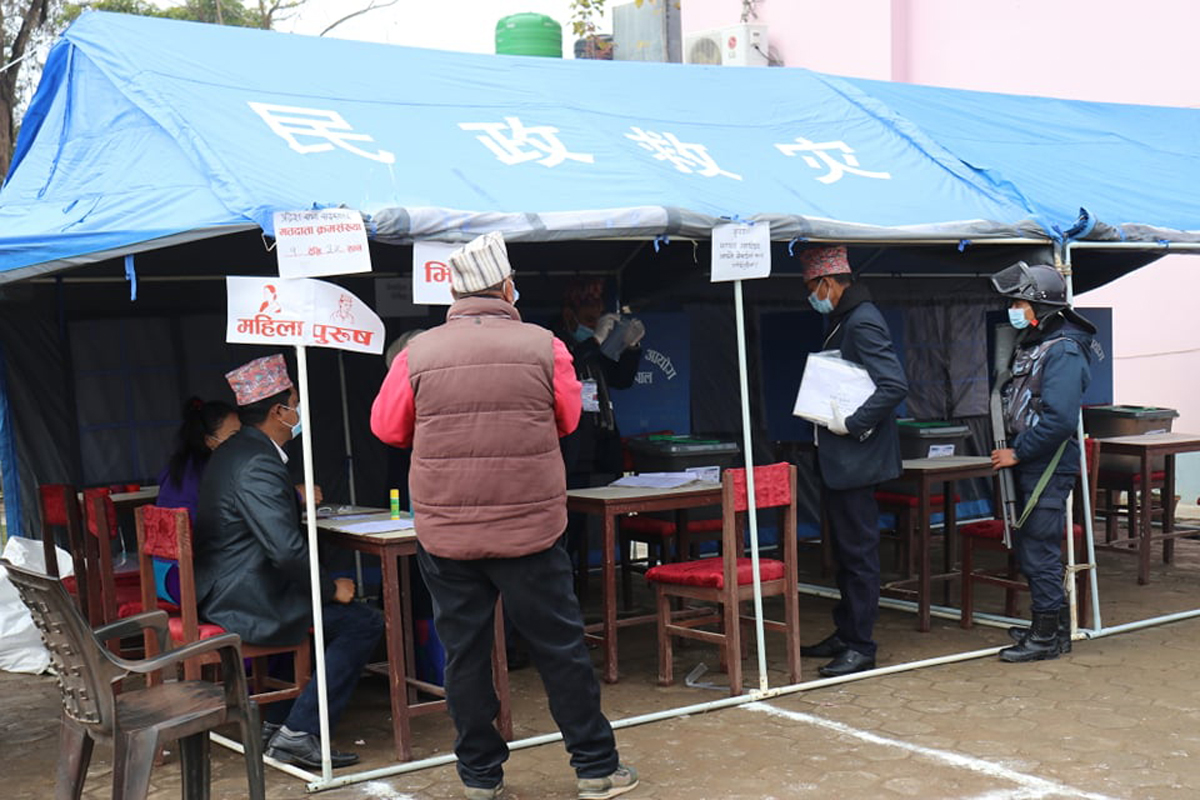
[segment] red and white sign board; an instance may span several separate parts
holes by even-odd
[[[273,216],[279,272],[281,278],[297,278],[370,272],[372,268],[370,260],[365,226],[360,212],[350,209],[331,208],[315,210],[275,212]]]
[[[278,345],[295,345],[314,346],[377,354],[383,352],[385,331],[383,323],[374,311],[348,290],[334,284],[317,280],[227,276],[227,342]]]
[[[413,303],[428,305],[452,305],[450,270],[448,260],[449,255],[462,245],[437,242],[417,242],[413,244]]]

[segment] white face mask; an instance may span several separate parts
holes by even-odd
[[[297,416],[297,420],[295,424],[291,426],[291,438],[294,439],[301,435],[302,431],[302,420],[299,411],[299,402],[295,408],[284,405],[283,408],[294,412]]]

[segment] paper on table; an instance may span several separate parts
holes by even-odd
[[[641,473],[636,475],[626,476],[613,481],[610,485],[620,487],[657,488],[666,489],[676,488],[697,480],[696,475],[686,472],[657,472],[655,473]]]
[[[399,519],[378,520],[362,522],[339,526],[339,530],[349,533],[361,533],[365,534],[389,532],[409,529],[413,528],[413,520],[405,518]]]
[[[828,427],[832,419],[832,401],[836,399],[842,416],[849,416],[861,406],[874,392],[876,388],[865,367],[840,358],[840,350],[816,352],[809,355],[792,414]]]

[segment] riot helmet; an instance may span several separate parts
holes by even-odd
[[[1060,308],[1068,306],[1066,281],[1058,270],[1048,265],[1028,265],[1021,260],[1017,263],[998,272],[991,276],[991,282],[996,291],[1010,300],[1025,300],[1034,305]]]

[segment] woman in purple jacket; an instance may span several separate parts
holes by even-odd
[[[165,508],[186,508],[194,529],[200,481],[210,455],[220,444],[239,430],[241,426],[236,410],[227,404],[219,401],[202,402],[198,397],[191,397],[184,405],[182,422],[176,437],[176,447],[164,469],[158,477],[159,492],[155,505]],[[154,563],[155,578],[158,598],[177,604],[179,595],[178,568],[174,561],[156,559]]]
[[[194,525],[200,480],[211,452],[241,427],[236,411],[226,403],[218,401],[202,402],[198,397],[192,397],[185,403],[182,423],[176,436],[176,448],[158,479],[160,489],[156,506],[168,508],[186,508]]]

